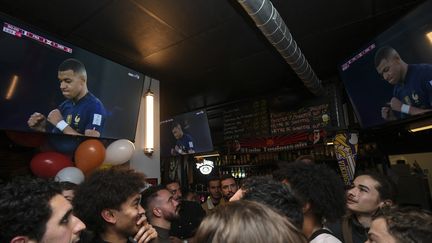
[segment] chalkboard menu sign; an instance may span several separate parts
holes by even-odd
[[[270,121],[271,135],[278,135],[282,134],[295,133],[303,131],[326,128],[331,123],[330,114],[330,105],[326,103],[302,108],[298,110],[293,111],[281,112],[270,112]]]
[[[242,103],[224,111],[223,117],[224,121],[224,140],[232,140],[241,138],[260,137],[269,136],[269,118],[267,106],[267,101],[263,99],[263,100]]]

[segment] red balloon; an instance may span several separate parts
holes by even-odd
[[[37,147],[45,143],[46,139],[46,135],[44,133],[28,132],[27,132],[6,131],[6,135],[15,143],[22,146],[29,147]]]
[[[92,171],[97,168],[101,165],[105,158],[105,148],[103,144],[99,140],[95,139],[88,139],[80,144],[77,148],[75,152],[75,161],[76,167],[80,169],[84,174],[88,175]]]
[[[72,161],[66,156],[62,154],[55,152],[44,152],[35,155],[32,159],[30,165],[32,172],[37,176],[43,178],[50,178],[55,177],[58,172],[62,169],[66,167],[72,167],[73,165]]]

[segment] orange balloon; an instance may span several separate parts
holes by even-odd
[[[103,144],[99,140],[95,139],[88,139],[80,144],[77,148],[75,152],[75,163],[76,167],[80,169],[84,174],[88,174],[101,165],[105,158],[105,148]]]

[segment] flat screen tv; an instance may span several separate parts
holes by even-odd
[[[136,71],[89,52],[83,49],[58,39],[51,35],[6,16],[0,15],[0,24],[2,28],[0,32],[0,100],[0,129],[7,130],[23,131],[40,130],[49,133],[62,133],[67,125],[55,123],[58,119],[57,112],[50,113],[56,109],[61,110],[62,119],[79,133],[89,135],[85,132],[94,130],[99,132],[100,137],[116,139],[121,138],[134,140],[144,81],[143,75]],[[45,126],[38,119],[33,129],[29,127],[29,118],[36,112],[49,119]],[[71,72],[72,66],[79,66],[79,62],[83,65],[86,75],[78,68]],[[73,76],[77,79],[74,86],[70,86],[70,82],[74,81]],[[81,88],[86,84],[88,92]],[[63,64],[63,69],[59,67]]]
[[[397,123],[407,119],[414,119],[431,111],[432,107],[432,6],[432,1],[427,1],[384,32],[379,35],[360,50],[342,62],[338,67],[340,76],[343,81],[348,94],[360,123],[363,128],[378,127],[392,121]]]
[[[185,113],[164,121],[160,122],[161,142],[161,156],[174,156],[179,155],[200,153],[212,151],[213,147],[207,115],[204,110],[199,110],[193,112]]]

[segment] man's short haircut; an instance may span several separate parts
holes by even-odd
[[[87,75],[85,66],[84,65],[81,61],[78,60],[73,58],[68,58],[70,59],[67,59],[60,64],[58,68],[58,71],[66,71],[71,70],[75,73],[79,73],[85,77],[85,79],[87,79]]]
[[[397,56],[399,55],[395,49],[389,46],[384,46],[377,50],[377,51],[375,54],[374,61],[376,69],[377,68],[381,62],[381,61],[389,58],[396,54]]]
[[[376,188],[382,201],[386,200],[390,200],[395,203],[396,202],[397,194],[397,189],[395,184],[388,176],[372,171],[367,171],[358,175],[359,176],[368,176],[370,177],[378,183],[378,185]]]
[[[52,214],[52,210],[50,204],[50,200],[57,195],[61,195],[61,191],[57,183],[40,179],[26,178],[17,178],[9,183],[1,185],[0,190],[0,242],[10,242],[15,236],[26,236],[33,240],[40,241],[45,233],[47,223]]]
[[[233,179],[235,182],[235,178],[230,174],[224,174],[226,175],[222,175],[220,178],[220,180],[221,182],[228,179]]]
[[[207,183],[207,187],[210,187],[210,182],[213,181],[220,181],[220,178],[215,176],[212,176],[208,178]]]
[[[177,180],[169,179],[164,182],[166,183],[163,183],[163,186],[168,187],[166,186],[173,183],[177,183],[181,188],[181,183]]]
[[[401,208],[395,207],[385,207],[378,211],[376,215],[372,219],[382,218],[386,221],[388,233],[396,239],[398,243],[426,243],[431,241],[432,235],[432,216],[431,212],[417,208],[409,207]]]
[[[341,178],[333,171],[324,165],[312,164],[307,164],[303,162],[294,162],[283,165],[281,169],[274,174],[274,178],[280,181],[287,180],[290,186],[303,205],[310,202],[311,210],[312,212],[317,219],[319,221],[325,218],[326,220],[333,221],[338,219],[344,215],[345,211],[346,202],[344,185]]]
[[[303,225],[303,219],[302,206],[298,199],[295,196],[289,186],[276,181],[274,179],[264,176],[251,177],[247,178],[243,181],[242,190],[245,191],[242,199],[246,200],[255,201],[266,205],[279,212],[285,216],[296,226],[301,229]]]
[[[167,190],[164,185],[159,185],[157,186],[153,186],[148,188],[141,193],[142,196],[141,201],[141,205],[145,210],[146,211],[145,214],[148,219],[151,219],[153,216],[152,211],[153,210],[149,208],[158,195],[158,192],[162,190]]]
[[[102,209],[113,209],[120,210],[122,204],[126,202],[128,198],[137,193],[140,193],[145,184],[145,176],[141,173],[136,172],[132,170],[121,168],[112,168],[105,170],[99,170],[95,172],[77,188],[73,202],[75,215],[83,221],[87,225],[89,230],[92,230],[95,234],[104,233],[107,223],[101,216]]]

